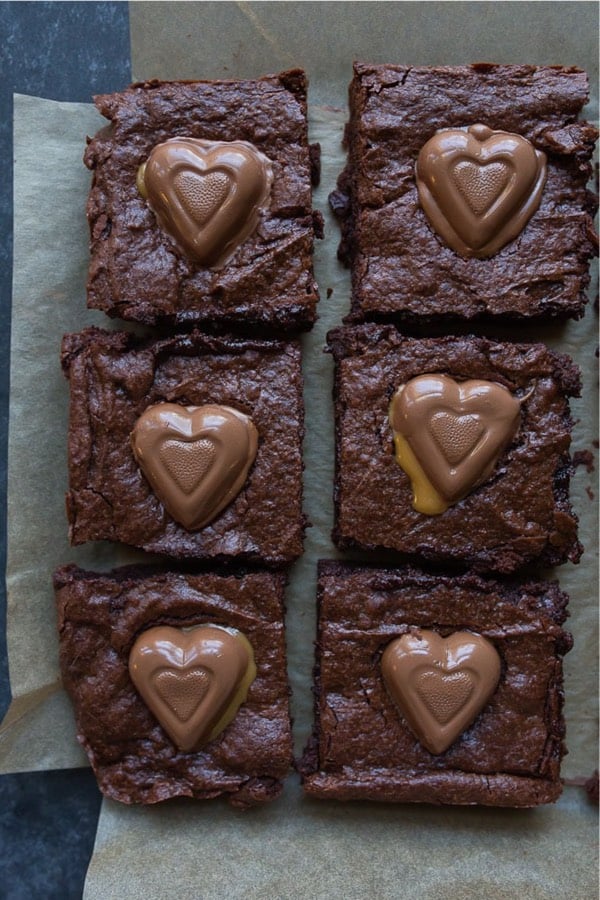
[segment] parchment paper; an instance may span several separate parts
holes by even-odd
[[[281,799],[269,807],[241,815],[222,804],[176,802],[151,809],[129,809],[104,800],[94,856],[88,876],[85,898],[150,898],[409,897],[462,897],[591,898],[596,895],[594,814],[577,788],[568,788],[557,806],[529,812],[326,804],[303,800],[293,777]],[[403,62],[444,63],[482,60],[574,63],[587,68],[596,84],[594,4],[507,4],[166,4],[132,4],[131,9],[135,77],[214,77],[255,75],[302,63],[313,77],[310,138],[323,146],[323,176],[314,203],[326,216],[327,241],[317,243],[316,271],[322,294],[319,323],[303,341],[307,415],[305,509],[314,526],[307,533],[306,552],[294,569],[288,596],[288,647],[297,751],[310,733],[316,559],[335,555],[329,537],[332,521],[333,438],[330,358],[321,353],[326,333],[348,310],[349,278],[334,258],[339,232],[326,207],[326,197],[345,161],[340,142],[346,111],[341,109],[353,57]],[[15,100],[15,230],[9,469],[8,644],[13,703],[0,729],[0,772],[81,766],[70,707],[59,685],[51,572],[56,565],[72,560],[90,568],[108,568],[141,556],[109,543],[74,549],[67,545],[64,505],[68,391],[57,362],[61,333],[92,323],[120,327],[85,309],[85,280],[88,258],[85,201],[90,179],[81,162],[84,138],[103,124],[92,107],[17,96]],[[596,491],[595,476],[579,468],[572,484],[586,552],[581,566],[564,566],[556,574],[571,597],[571,621],[577,646],[565,660],[569,754],[562,769],[568,779],[589,774],[596,765],[596,506],[586,491]],[[586,395],[572,406],[577,420],[573,449],[590,450],[597,436],[596,318],[591,306],[582,322],[540,330],[538,337],[576,357],[584,372]],[[498,34],[518,18],[529,25],[529,41],[521,46],[514,31],[505,32],[499,49]],[[460,21],[461,7],[471,7],[468,45]],[[474,25],[473,8],[478,7],[480,20]],[[535,39],[543,18],[544,34]]]

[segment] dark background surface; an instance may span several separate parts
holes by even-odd
[[[13,92],[66,101],[90,101],[93,94],[120,90],[131,81],[128,4],[124,2],[0,2],[0,152],[3,160],[0,187],[0,509],[6,511],[6,478],[12,267],[12,164]],[[101,797],[89,769],[0,776],[0,900],[69,900],[81,897],[87,865],[92,852]],[[6,602],[4,580],[0,577],[0,721],[10,702],[5,635]],[[0,568],[4,573],[6,558],[6,518],[3,512],[0,523]]]

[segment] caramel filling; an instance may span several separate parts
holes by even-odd
[[[207,742],[211,741],[221,733],[234,719],[241,705],[246,701],[250,687],[256,677],[257,673],[253,650],[252,646],[244,634],[233,629],[227,629],[244,648],[248,657],[248,665],[245,673],[230,701],[220,717],[215,723],[208,736]]]
[[[427,477],[405,438],[401,434],[394,434],[395,456],[398,463],[410,479],[413,493],[413,508],[417,511],[429,515],[438,515],[446,511],[450,505],[436,490]]]

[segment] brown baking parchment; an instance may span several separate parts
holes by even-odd
[[[305,802],[293,777],[282,798],[270,807],[240,815],[223,804],[177,802],[150,809],[129,809],[104,800],[85,898],[264,898],[461,897],[589,898],[596,895],[594,813],[579,788],[569,788],[556,806],[528,812]],[[305,555],[295,567],[288,595],[288,651],[297,751],[308,736],[312,715],[310,688],[314,626],[315,562],[331,554],[333,451],[330,358],[321,353],[326,333],[348,310],[349,278],[334,258],[339,233],[325,200],[345,160],[340,144],[352,58],[427,64],[493,59],[497,61],[577,64],[589,70],[593,88],[597,82],[596,4],[334,3],[136,3],[131,5],[132,56],[136,78],[247,77],[301,63],[311,75],[311,139],[322,142],[324,175],[314,201],[326,217],[327,239],[317,245],[316,271],[322,294],[319,323],[303,341],[307,415],[305,509],[314,526],[308,531]],[[61,333],[92,323],[119,327],[85,309],[87,233],[84,210],[90,176],[82,166],[83,138],[104,124],[92,107],[17,96],[15,100],[15,230],[9,467],[8,643],[13,703],[0,729],[0,772],[78,766],[85,761],[76,744],[71,710],[59,683],[55,623],[50,574],[55,565],[72,560],[86,567],[106,568],[131,560],[132,552],[110,544],[73,549],[68,546],[64,511],[67,387],[57,363]],[[571,597],[571,626],[577,646],[565,660],[569,754],[562,769],[567,779],[589,774],[596,765],[597,540],[595,474],[579,468],[573,481],[573,497],[587,551],[581,566],[565,566],[556,574]],[[539,338],[576,357],[584,372],[585,395],[572,406],[577,419],[573,450],[592,450],[597,434],[596,318],[591,306],[582,322],[540,331]],[[585,114],[597,117],[597,96]]]

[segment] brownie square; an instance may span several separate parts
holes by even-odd
[[[588,97],[587,74],[575,68],[480,64],[454,67],[415,67],[356,63],[350,89],[350,118],[346,133],[348,164],[330,201],[343,220],[343,237],[339,255],[352,266],[352,306],[349,321],[365,320],[424,322],[429,321],[582,316],[586,300],[584,292],[589,280],[588,261],[598,250],[592,219],[596,206],[595,196],[586,189],[597,131],[591,124],[576,119]],[[465,258],[453,250],[431,226],[419,202],[414,166],[421,148],[441,129],[459,129],[481,123],[493,130],[519,134],[547,156],[547,177],[539,207],[519,235],[489,258]]]
[[[117,93],[95,97],[96,107],[111,123],[89,142],[84,161],[94,174],[87,210],[91,236],[91,261],[88,285],[88,306],[118,317],[145,323],[223,323],[229,326],[269,326],[279,329],[307,329],[315,322],[318,293],[312,270],[313,236],[322,236],[322,218],[312,211],[311,181],[318,182],[318,147],[309,147],[307,134],[306,77],[300,69],[249,81],[144,82]],[[213,141],[246,141],[271,160],[273,181],[266,210],[254,232],[243,241],[229,261],[217,269],[191,261],[160,226],[135,184],[138,170],[157,144],[179,137]]]
[[[362,799],[388,801],[526,807],[556,800],[562,791],[559,773],[564,747],[562,656],[571,648],[571,636],[562,630],[568,600],[555,583],[499,583],[470,574],[456,577],[426,574],[415,569],[355,568],[346,564],[322,561],[318,572],[319,624],[315,678],[315,730],[301,763],[306,794],[323,799]],[[414,630],[430,629],[444,638],[467,630],[489,640],[500,658],[500,675],[497,688],[469,727],[442,753],[432,753],[420,743],[386,689],[381,670],[382,653],[392,641]],[[448,677],[455,678],[462,672],[460,666]]]
[[[150,567],[128,567],[105,574],[86,572],[72,565],[59,568],[54,575],[60,642],[60,663],[64,685],[74,705],[79,740],[85,749],[103,794],[125,803],[153,803],[175,797],[211,798],[225,796],[233,806],[246,807],[276,798],[291,765],[292,753],[286,670],[283,612],[285,575],[261,572],[225,576],[210,572],[194,575],[154,570]],[[234,719],[216,738],[195,752],[180,751],[157,721],[135,688],[128,670],[129,653],[138,635],[155,626],[190,628],[207,623],[241,631],[253,647],[257,675]]]
[[[530,561],[549,566],[579,559],[582,549],[577,539],[577,521],[569,501],[571,419],[567,399],[580,393],[579,370],[567,356],[556,354],[540,344],[509,344],[472,337],[417,339],[402,336],[392,325],[368,325],[335,329],[327,337],[335,362],[336,456],[334,541],[340,549],[387,550],[440,563],[454,563],[480,571],[511,573]],[[518,434],[501,453],[491,476],[440,515],[428,515],[413,509],[411,481],[395,458],[393,435],[388,414],[393,393],[413,377],[440,372],[459,382],[478,378],[505,386],[515,397],[522,398]]]
[[[211,337],[198,333],[156,341],[140,341],[132,335],[91,328],[63,339],[62,363],[71,388],[69,438],[69,489],[66,503],[72,544],[93,540],[113,540],[174,557],[221,560],[233,558],[272,565],[288,564],[301,554],[305,522],[302,511],[302,461],[303,415],[301,354],[298,342]],[[167,513],[137,464],[129,438],[138,418],[152,405],[164,402],[194,407],[213,403],[228,406],[251,418],[259,434],[256,459],[240,492],[214,520],[197,531],[187,530]]]

